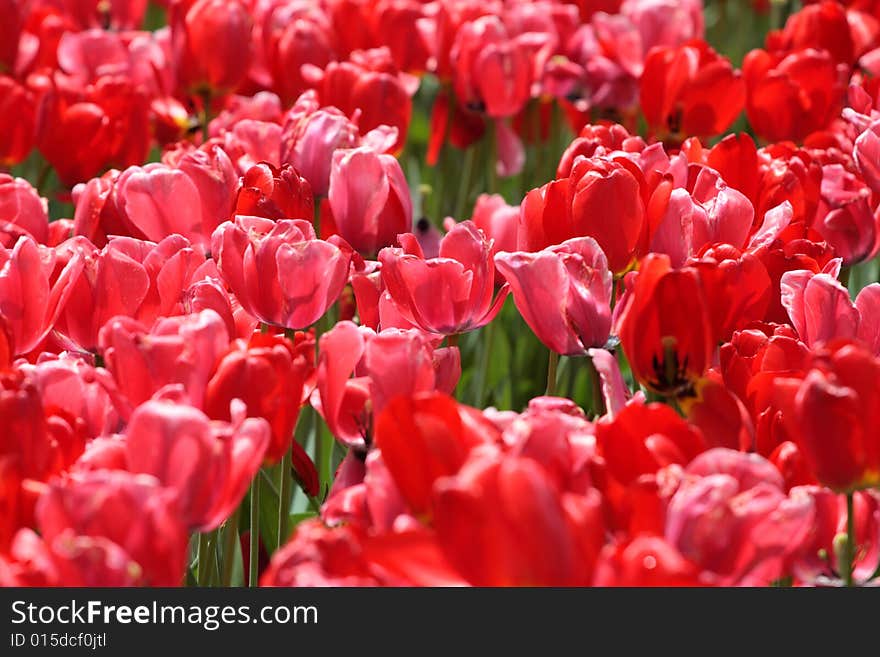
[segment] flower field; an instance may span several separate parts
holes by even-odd
[[[0,0],[0,585],[25,587],[556,586],[875,586],[880,578],[880,0]]]

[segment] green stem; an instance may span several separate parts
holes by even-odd
[[[600,376],[591,358],[587,356],[586,362],[590,378],[592,398],[591,403],[591,409],[596,418],[604,415],[606,411],[604,398],[602,392]]]
[[[845,288],[849,287],[850,278],[852,269],[848,265],[841,268],[839,276],[839,281]]]
[[[237,508],[227,520],[223,527],[223,545],[221,575],[221,585],[227,587],[231,586],[232,574],[235,558],[235,552],[239,549],[238,530],[238,521],[240,510]]]
[[[250,522],[249,566],[248,587],[255,587],[258,585],[259,565],[259,500],[260,478],[259,474],[254,480],[251,487],[250,508],[249,518]]]
[[[482,408],[485,397],[485,389],[495,331],[494,326],[494,322],[491,322],[483,328],[484,337],[481,347],[481,357],[474,381],[474,406],[478,408]]]
[[[465,156],[458,195],[456,202],[454,217],[457,221],[461,219],[469,197],[470,189],[470,184],[473,170],[476,151],[476,147],[472,146],[465,150]]]
[[[845,550],[845,555],[844,574],[846,587],[854,587],[854,574],[856,550],[856,537],[855,524],[854,501],[854,494],[850,492],[846,494],[847,516],[847,540]]]
[[[209,566],[210,536],[210,532],[203,532],[199,534],[198,547],[198,577],[197,582],[199,587],[205,587],[208,583],[208,577],[210,570]]]
[[[282,458],[280,467],[279,478],[279,517],[278,540],[278,549],[283,546],[289,534],[290,504],[290,498],[292,487],[292,448],[288,448]]]
[[[559,354],[552,350],[549,351],[548,368],[547,385],[545,394],[548,396],[555,396],[557,387],[557,371],[559,359]]]
[[[498,186],[497,173],[497,130],[495,121],[491,120],[487,128],[487,149],[486,168],[487,180],[486,189],[489,194],[495,194]]]

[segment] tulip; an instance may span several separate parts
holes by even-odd
[[[745,86],[738,72],[734,71],[728,59],[719,55],[704,42],[697,41],[675,48],[656,48],[646,57],[644,73],[641,78],[640,101],[648,126],[661,135],[708,136],[724,132],[736,119],[745,104]]]
[[[827,51],[836,62],[850,66],[854,64],[858,54],[855,50],[855,46],[847,11],[840,3],[824,1],[814,4],[808,5],[789,16],[783,29],[769,33],[767,40],[769,49],[788,52],[805,48],[814,48]]]
[[[11,338],[11,354],[23,355],[37,347],[53,328],[63,307],[70,296],[75,282],[83,268],[82,259],[76,256],[72,257],[62,266],[54,250],[39,246],[29,236],[20,236],[12,249],[0,248],[0,315]]]
[[[516,305],[528,325],[548,348],[562,355],[584,355],[590,347],[603,347],[608,339],[611,326],[611,313],[610,306],[612,279],[605,256],[594,239],[587,237],[568,240],[560,245],[534,253],[499,253],[495,259],[496,265],[510,285]]]
[[[219,359],[206,389],[205,410],[214,419],[231,420],[230,404],[237,398],[245,404],[248,417],[265,419],[271,427],[271,439],[266,452],[266,459],[272,462],[280,460],[288,448],[292,447],[294,468],[311,496],[318,493],[317,475],[314,465],[303,449],[292,437],[302,405],[309,392],[314,371],[314,339],[299,334],[295,344],[285,337],[265,334],[253,334],[248,341],[238,340]]]
[[[285,165],[279,169],[270,164],[263,162],[248,169],[241,181],[235,205],[234,214],[263,217],[270,219],[304,219],[311,220],[314,216],[314,201],[309,183],[290,165]]]
[[[821,190],[822,197],[818,208],[814,226],[823,239],[829,243],[843,260],[843,264],[848,267],[871,258],[880,250],[880,217],[875,216],[870,203],[871,190],[853,174],[848,172],[839,164],[824,166]]]
[[[25,10],[14,0],[1,0],[0,5],[0,12],[5,17],[0,32],[0,72],[14,70],[19,47],[19,41],[23,27]]]
[[[178,81],[184,89],[197,93],[222,95],[235,89],[245,79],[252,55],[251,44],[251,32],[252,28],[250,15],[243,3],[236,0],[229,2],[218,0],[198,0],[193,3],[179,3],[173,6],[170,19],[172,48]]]
[[[612,421],[604,420],[596,423],[596,438],[599,449],[606,462],[610,474],[624,486],[631,484],[641,475],[657,473],[660,469],[672,464],[685,466],[706,449],[708,445],[700,432],[678,416],[669,406],[657,403],[645,404],[633,403],[624,407]]]
[[[149,146],[149,105],[144,94],[139,91],[131,80],[120,76],[103,76],[94,83],[75,91],[69,86],[61,86],[55,79],[42,97],[37,114],[37,147],[53,167],[64,185],[70,187],[97,175],[108,166],[123,167],[138,165],[147,160]]]
[[[498,16],[484,16],[460,26],[450,52],[450,58],[455,67],[453,81],[456,95],[460,103],[469,109],[484,112],[492,118],[501,118],[513,115],[520,111],[529,98],[532,75],[527,49],[522,41],[508,36],[504,25]]]
[[[844,89],[840,72],[830,54],[822,50],[805,49],[778,54],[756,49],[747,54],[743,62],[743,73],[747,89],[746,111],[750,124],[757,134],[770,141],[801,140],[812,132],[825,128],[841,112]]]
[[[667,255],[648,255],[642,261],[633,286],[621,300],[621,308],[616,320],[619,337],[635,377],[652,389],[662,393],[668,393],[684,389],[704,372],[708,365],[717,342],[712,323],[711,292],[705,288],[707,282],[696,268],[671,269]]]
[[[314,71],[314,78],[311,82],[316,89],[322,106],[335,107],[357,122],[360,133],[364,134],[381,126],[389,126],[396,129],[396,140],[390,150],[398,153],[404,146],[412,112],[412,97],[418,88],[417,81],[399,72],[391,59],[391,52],[385,47],[352,52],[347,62],[331,62],[321,71]]]
[[[436,481],[445,476],[457,473],[467,459],[470,452],[478,446],[491,440],[494,432],[478,419],[479,413],[458,404],[452,398],[440,393],[426,393],[415,396],[400,396],[392,400],[376,420],[376,445],[382,452],[384,462],[402,496],[413,513],[420,515],[430,515],[432,510],[432,490]]]
[[[685,471],[691,477],[685,480],[670,501],[667,513],[665,539],[722,585],[765,586],[785,575],[786,560],[808,539],[816,509],[811,499],[794,491],[789,497],[784,494],[781,477],[772,464],[758,456],[717,448],[704,453],[693,461]]]
[[[232,424],[213,423],[199,410],[190,406],[149,400],[133,412],[126,430],[125,447],[128,467],[131,472],[153,475],[166,487],[177,492],[179,508],[186,524],[191,530],[204,532],[214,530],[236,509],[244,496],[251,481],[258,471],[269,443],[270,428],[264,419],[237,417]]]
[[[880,485],[880,441],[876,429],[880,404],[880,360],[862,345],[843,340],[816,351],[802,378],[777,378],[777,395],[783,409],[783,421],[821,483],[837,491],[846,492]]]
[[[20,163],[26,159],[35,144],[36,107],[33,95],[28,89],[9,76],[0,74],[0,119],[4,124],[4,129],[0,134],[0,166],[10,167]],[[4,43],[4,38],[0,35],[0,43]],[[2,56],[0,56],[0,64],[2,64]]]
[[[583,586],[591,582],[595,563],[604,540],[604,529],[598,492],[591,488],[584,494],[560,493],[544,469],[532,459],[509,456],[500,459],[475,455],[455,476],[440,480],[437,484],[434,521],[440,545],[449,562],[471,583],[478,586]]]
[[[156,162],[142,167],[131,167],[121,174],[116,184],[117,207],[129,223],[148,239],[157,242],[173,234],[179,234],[191,241],[193,245],[207,251],[214,228],[231,216],[237,179],[231,162],[225,152],[214,146],[210,155],[203,151],[196,151],[182,158],[177,169]]]
[[[36,242],[40,244],[47,244],[49,236],[49,221],[46,202],[40,197],[38,193],[26,180],[19,178],[14,178],[6,174],[0,174],[0,231],[4,245],[8,248],[14,245],[20,235],[28,235]]]
[[[183,386],[190,403],[197,407],[202,406],[208,381],[217,359],[228,348],[229,340],[223,320],[213,310],[205,310],[196,315],[162,318],[150,328],[128,317],[116,317],[107,322],[100,332],[99,345],[107,369],[113,374],[119,389],[133,406],[143,403],[165,386],[176,384]]]
[[[412,228],[412,205],[406,181],[397,159],[390,155],[376,153],[368,148],[362,147],[351,150],[337,150],[333,156],[328,193],[329,205],[332,214],[329,218],[339,235],[357,251],[365,255],[374,255],[379,249],[392,244],[398,234],[409,232]]]
[[[73,475],[53,481],[37,507],[37,518],[43,539],[52,546],[56,540],[77,536],[104,539],[121,549],[132,563],[130,567],[135,581],[150,586],[179,586],[185,573],[188,537],[173,491],[162,487],[154,477],[118,471],[98,471]]]
[[[439,390],[451,394],[461,374],[460,356],[457,348],[434,349],[427,338],[415,330],[386,329],[378,334],[345,321],[339,323],[321,337],[316,390],[311,402],[324,418],[334,436],[342,442],[363,452],[370,446],[373,426],[372,417],[377,417],[395,396]]]
[[[425,331],[447,335],[461,333],[481,327],[490,322],[499,312],[509,289],[503,285],[493,302],[494,280],[494,265],[491,259],[491,243],[469,220],[455,226],[441,241],[438,258],[425,259],[415,239],[411,234],[399,237],[403,248],[386,248],[379,252],[382,279],[397,308],[404,318]]]
[[[622,544],[605,546],[596,569],[594,586],[639,587],[651,586],[664,587],[688,587],[701,586],[700,569],[660,536],[640,536]]]
[[[183,290],[199,279],[210,267],[202,254],[193,249],[190,243],[179,235],[171,235],[157,244],[125,237],[113,237],[100,251],[83,238],[74,238],[57,250],[72,262],[81,258],[84,273],[74,281],[58,321],[58,330],[84,349],[91,350],[97,347],[99,331],[112,318],[120,315],[134,318],[146,325],[152,325],[159,317],[181,314],[183,310]]]
[[[576,162],[569,177],[549,183],[543,187],[528,193],[522,205],[518,237],[519,249],[533,251],[545,248],[575,237],[587,236],[595,239],[607,257],[612,272],[621,273],[631,266],[638,240],[643,229],[644,207],[640,194],[639,182],[627,167],[620,163],[603,158],[584,159]]]
[[[258,217],[236,217],[235,221],[222,223],[213,234],[212,251],[223,278],[246,310],[263,322],[293,329],[303,329],[315,323],[339,297],[348,278],[350,247],[340,240],[317,240],[311,223],[303,220],[284,220],[276,222]]]
[[[854,303],[850,298],[848,290],[829,273],[816,274],[807,270],[785,272],[781,280],[782,302],[800,339],[810,347],[823,345],[837,338],[859,338],[876,355],[880,356],[880,341],[877,336],[880,323],[880,284],[876,283],[867,286],[860,291]]]
[[[342,112],[332,107],[321,109],[314,92],[307,92],[298,101],[288,114],[288,118],[283,127],[281,146],[281,162],[292,164],[295,168],[309,183],[316,197],[327,196],[333,156],[336,149],[358,147],[358,128]]]
[[[262,33],[267,65],[272,77],[272,89],[278,94],[285,106],[291,105],[309,86],[302,73],[303,65],[311,65],[323,69],[335,58],[333,30],[327,15],[317,8],[277,3],[263,20]]]

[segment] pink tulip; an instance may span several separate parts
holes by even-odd
[[[177,384],[183,387],[191,404],[200,408],[204,399],[205,389],[217,359],[229,346],[229,337],[222,319],[213,310],[205,310],[195,315],[161,318],[151,329],[129,317],[117,317],[111,320],[101,329],[99,341],[106,368],[113,374],[119,389],[133,407],[146,401],[164,386]]]
[[[231,216],[237,190],[238,178],[230,160],[224,151],[215,146],[210,153],[202,150],[193,151],[181,158],[178,169],[154,162],[141,167],[131,167],[121,174],[116,186],[117,205],[127,221],[150,240],[157,241],[174,234],[179,234],[190,240],[196,247],[206,251],[210,244],[210,237],[216,227]]]
[[[75,255],[64,264],[53,249],[40,246],[29,236],[20,236],[12,249],[0,248],[0,316],[11,338],[11,354],[22,355],[36,348],[52,329],[61,310],[71,293],[73,284],[80,275],[83,267],[82,259]]]
[[[328,194],[333,223],[338,233],[357,251],[365,255],[373,255],[380,249],[393,243],[398,234],[408,232],[412,229],[412,205],[406,180],[396,158],[386,154],[378,154],[367,148],[362,147],[348,150],[337,150],[333,155]]]
[[[126,566],[135,582],[150,586],[180,586],[184,574],[187,556],[188,534],[180,516],[174,492],[164,487],[152,476],[107,470],[74,474],[52,482],[38,504],[37,518],[42,537],[53,548],[57,541],[79,537],[87,537],[106,541],[105,545],[120,549],[130,562]]]
[[[39,386],[43,406],[54,409],[57,415],[63,414],[82,424],[86,435],[90,437],[110,434],[120,429],[122,422],[118,407],[121,403],[118,390],[110,373],[102,368],[93,367],[80,357],[67,354],[57,357],[46,356],[35,365],[22,366],[23,371],[29,371]]]
[[[784,273],[781,280],[782,302],[800,339],[810,347],[818,346],[836,338],[857,338],[863,341],[876,355],[880,356],[880,289],[880,283],[874,283],[863,288],[853,303],[846,288],[828,271],[817,274],[808,270],[798,270]]]
[[[183,312],[184,290],[195,282],[214,271],[213,264],[193,248],[187,240],[176,234],[161,240],[158,244],[125,237],[112,237],[103,249],[98,250],[86,239],[79,237],[72,239],[57,250],[65,257],[83,260],[84,274],[75,280],[58,322],[58,330],[83,349],[92,350],[98,345],[98,332],[110,318],[121,315],[134,318],[149,326],[160,316],[176,315]]]
[[[154,475],[163,485],[177,492],[179,506],[185,522],[192,530],[204,532],[214,529],[222,523],[240,503],[251,481],[259,469],[270,440],[269,424],[261,418],[235,418],[232,423],[211,422],[205,414],[193,407],[149,400],[133,412],[126,431],[126,450],[128,467],[133,472]]]
[[[520,207],[508,205],[502,196],[498,194],[481,194],[477,199],[472,213],[471,220],[493,243],[491,253],[493,259],[498,252],[505,251],[515,251],[517,247],[517,234],[520,212]],[[444,220],[444,227],[449,231],[456,222],[451,217]],[[502,275],[496,269],[496,284],[502,284],[504,280]],[[428,252],[422,244],[423,251]]]
[[[316,391],[312,396],[312,403],[322,415],[335,437],[348,445],[364,449],[370,445],[369,438],[372,432],[371,415],[376,416],[394,396],[437,390],[451,393],[458,381],[461,371],[458,348],[434,349],[427,337],[416,330],[387,329],[379,333],[343,320],[321,337]]]
[[[403,248],[385,248],[378,255],[382,264],[381,275],[386,287],[399,311],[406,319],[425,331],[447,335],[469,331],[488,324],[499,312],[508,293],[508,285],[503,285],[493,300],[495,270],[491,257],[492,242],[469,220],[455,226],[441,241],[439,258],[425,259],[413,235],[408,234],[398,237]]]
[[[358,128],[338,109],[331,107],[320,109],[314,91],[304,94],[290,111],[282,132],[281,153],[281,163],[290,163],[307,179],[316,198],[328,195],[333,153],[337,148],[353,148],[359,145]]]
[[[790,556],[795,553],[809,536],[815,513],[815,505],[810,498],[795,491],[789,497],[784,493],[782,477],[772,464],[756,454],[746,454],[723,448],[716,448],[703,453],[694,459],[686,470],[687,477],[670,501],[667,512],[665,538],[685,556],[716,577],[720,585],[767,585],[785,574],[784,567]]]
[[[871,190],[855,175],[845,170],[842,165],[833,164],[824,166],[821,187],[821,198],[813,226],[821,236],[826,241],[834,248],[836,254],[842,258],[844,266],[850,266],[872,258],[880,248],[880,216],[875,216],[871,200]]]
[[[13,246],[20,235],[28,235],[41,244],[47,244],[49,236],[49,221],[46,204],[33,187],[25,180],[0,173],[0,243],[9,248]]]
[[[213,234],[212,251],[223,278],[246,310],[263,322],[292,329],[303,329],[315,323],[339,297],[347,281],[351,252],[347,244],[335,237],[327,241],[317,240],[311,223],[303,220],[284,220],[276,222],[264,218],[239,216],[232,222],[225,222]]]
[[[591,237],[569,239],[560,245],[536,252],[499,253],[495,259],[496,264],[510,285],[516,306],[529,326],[546,346],[557,353],[565,355],[585,354],[591,347],[601,347],[608,341],[611,325],[610,305],[612,278],[604,253]]]

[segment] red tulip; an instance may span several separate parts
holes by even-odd
[[[454,64],[453,84],[458,101],[472,111],[485,112],[488,116],[496,119],[514,115],[523,107],[530,97],[530,87],[532,80],[531,64],[526,46],[521,39],[509,37],[504,25],[499,17],[493,15],[481,17],[458,28],[449,58]]]
[[[588,236],[595,239],[606,255],[612,272],[621,273],[631,266],[637,243],[643,229],[644,209],[638,180],[625,165],[603,158],[584,159],[576,162],[569,178],[554,181],[528,194],[523,202],[518,237],[519,249],[536,251],[574,237]]]
[[[311,65],[323,69],[335,58],[334,46],[335,36],[329,18],[321,8],[298,4],[275,3],[262,20],[262,35],[265,60],[272,79],[272,89],[278,94],[285,106],[289,106],[309,85],[302,73],[303,65]]]
[[[301,220],[284,220],[276,222],[258,217],[236,217],[235,221],[222,223],[213,234],[212,251],[223,277],[245,309],[263,322],[294,329],[303,329],[315,323],[339,297],[347,281],[351,251],[345,242],[317,240],[311,223]]]
[[[767,37],[768,49],[786,52],[803,48],[814,48],[827,51],[836,62],[849,66],[853,64],[860,53],[856,53],[847,11],[839,2],[826,0],[807,6],[789,16],[783,29],[771,32]]]
[[[100,331],[99,342],[107,369],[112,373],[120,390],[133,407],[146,401],[164,386],[175,384],[182,386],[190,403],[197,407],[202,407],[206,388],[216,360],[228,348],[229,340],[223,320],[213,310],[206,310],[196,315],[165,318],[158,321],[150,328],[128,317],[117,317],[110,320]]]
[[[641,80],[640,101],[648,126],[661,135],[709,136],[724,132],[736,119],[745,104],[745,86],[738,72],[734,71],[728,59],[719,55],[704,42],[694,41],[676,48],[656,48],[648,54]]]
[[[532,459],[509,456],[501,458],[475,455],[455,476],[437,482],[434,521],[441,546],[450,563],[471,583],[478,586],[584,586],[591,582],[596,559],[605,539],[599,493],[589,488],[585,494],[561,493],[543,468]]]
[[[73,256],[62,266],[54,249],[39,246],[29,236],[20,236],[12,249],[0,249],[0,315],[11,338],[11,354],[22,355],[36,348],[52,329],[73,289],[73,285],[82,271],[83,263],[81,257]]]
[[[0,30],[0,72],[14,70],[19,47],[19,42],[22,32],[25,15],[24,7],[14,0],[1,0],[0,5],[0,13],[5,17]]]
[[[847,491],[878,486],[880,482],[880,435],[876,430],[880,412],[880,360],[858,343],[840,341],[817,351],[809,364],[802,379],[777,379],[777,395],[783,407],[783,421],[821,483],[837,491]]]
[[[382,279],[398,310],[406,319],[425,331],[448,335],[469,331],[485,325],[497,315],[509,290],[504,285],[493,301],[494,283],[494,265],[491,259],[491,244],[472,222],[466,221],[455,226],[442,240],[438,258],[425,259],[413,235],[405,235],[400,238],[403,248],[386,248],[379,252]]]
[[[149,400],[134,411],[127,426],[125,446],[128,467],[131,472],[154,475],[161,484],[177,492],[179,508],[186,524],[191,530],[204,532],[214,530],[236,509],[244,496],[251,481],[258,471],[270,439],[270,430],[266,420],[238,417],[231,424],[212,422],[200,411],[190,406]]]
[[[639,536],[623,544],[606,546],[596,567],[594,586],[638,587],[652,586],[665,587],[681,586],[690,587],[702,585],[699,568],[692,562],[687,559],[673,546],[660,537],[654,536]]]
[[[205,410],[214,419],[231,420],[230,404],[236,399],[243,401],[247,408],[247,416],[265,418],[271,426],[271,439],[265,458],[273,462],[280,460],[288,448],[293,448],[293,465],[309,494],[317,495],[317,475],[313,464],[303,449],[292,437],[302,404],[309,392],[311,379],[314,375],[314,341],[310,336],[298,335],[295,344],[283,336],[256,333],[247,341],[237,340],[226,354],[220,357],[206,389]]]
[[[234,214],[263,217],[271,219],[304,219],[311,220],[314,216],[314,201],[309,183],[290,165],[285,165],[280,169],[264,162],[251,167],[242,178],[235,205]]]
[[[759,136],[772,141],[801,140],[812,132],[825,128],[841,111],[845,88],[841,79],[841,74],[831,56],[825,51],[805,49],[788,53],[772,54],[762,50],[754,50],[747,54],[743,62],[743,71],[747,89],[746,111],[750,124]]]
[[[612,421],[604,420],[596,423],[596,438],[600,452],[604,458],[610,474],[624,486],[631,484],[641,475],[657,473],[660,469],[671,464],[685,466],[706,449],[707,444],[700,432],[678,416],[669,406],[657,403],[646,404],[633,403],[624,407]]]
[[[53,79],[42,97],[37,115],[37,147],[53,167],[64,185],[70,187],[79,182],[87,180],[108,167],[125,167],[146,162],[150,142],[147,98],[129,79],[119,76],[103,76],[93,84],[75,88]]]
[[[4,128],[0,133],[0,166],[11,167],[25,160],[34,146],[36,137],[35,129],[36,107],[32,92],[11,77],[0,74],[0,119],[4,124]],[[0,34],[0,43],[6,43],[4,37]],[[0,9],[4,16],[8,15],[5,10]],[[2,29],[7,27],[5,21]],[[2,64],[2,56],[0,56],[0,64]]]
[[[312,84],[317,88],[321,106],[336,107],[357,123],[360,133],[364,135],[380,126],[389,126],[396,129],[396,140],[390,150],[401,151],[405,142],[412,112],[412,98],[417,88],[417,81],[399,72],[391,59],[391,52],[385,47],[352,52],[346,62],[330,62],[323,71],[314,70]]]
[[[99,471],[74,475],[52,482],[38,505],[37,516],[43,539],[52,547],[57,541],[79,536],[105,540],[121,549],[132,563],[129,567],[135,581],[150,586],[180,586],[185,572],[188,536],[177,507],[174,492],[161,486],[154,477],[117,471]]]
[[[526,322],[544,344],[557,353],[567,355],[584,354],[591,347],[602,347],[608,341],[611,325],[610,303],[612,280],[605,257],[595,240],[587,237],[568,240],[560,245],[534,253],[499,253],[495,259],[496,265],[510,285],[516,305]]]
[[[172,47],[178,82],[185,89],[190,92],[222,95],[235,89],[245,79],[251,59],[251,33],[252,27],[250,14],[243,3],[236,0],[197,0],[193,3],[179,3],[173,6],[170,18]]]
[[[374,255],[379,249],[393,244],[398,234],[410,232],[412,228],[412,205],[406,181],[397,159],[390,155],[376,153],[368,148],[361,147],[356,149],[336,151],[333,156],[328,193],[329,207],[332,213],[329,217],[322,216],[322,222],[329,219],[335,231],[357,251],[365,255]]]
[[[40,244],[47,244],[49,236],[49,220],[46,203],[26,180],[0,173],[0,238],[6,248],[12,247],[21,235],[27,235]]]
[[[426,393],[413,397],[400,396],[392,400],[376,420],[376,447],[382,450],[383,460],[400,492],[412,512],[420,516],[430,515],[432,511],[432,492],[435,482],[442,477],[457,473],[468,458],[468,454],[479,445],[488,441],[493,437],[484,421],[480,421],[478,412],[458,404],[452,398],[440,393]]]
[[[668,256],[650,255],[643,259],[631,290],[621,300],[621,308],[616,320],[620,339],[635,377],[654,390],[668,393],[685,388],[706,370],[718,340],[712,322],[712,295],[700,270],[693,267],[671,269]]]

